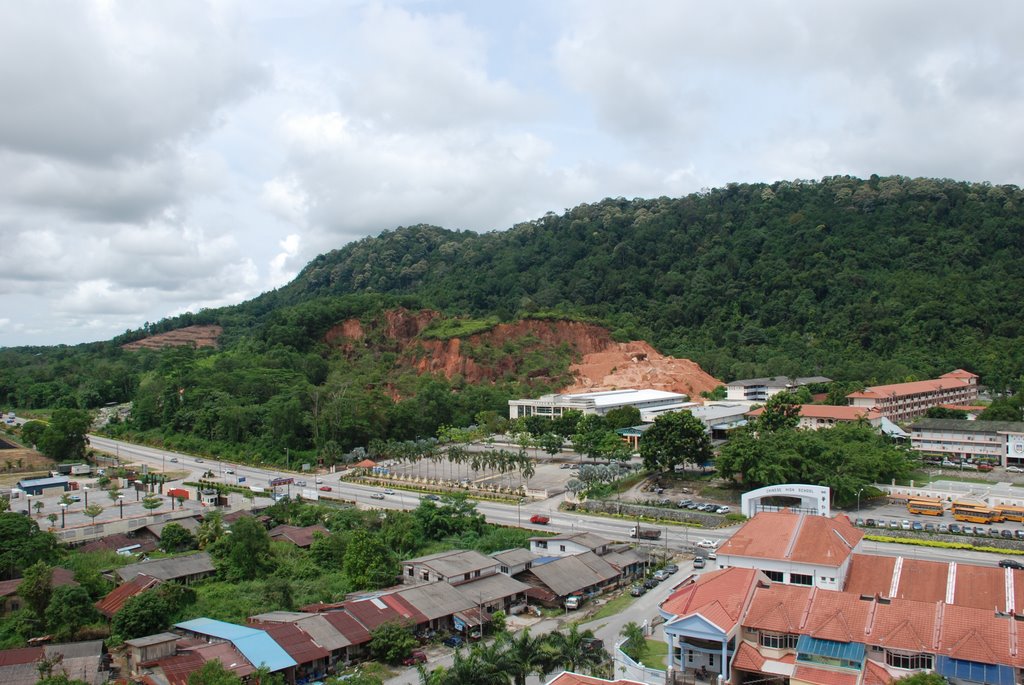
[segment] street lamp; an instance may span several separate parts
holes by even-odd
[[[27,511],[30,519],[32,516],[32,500],[33,494],[26,494],[27,504]]]
[[[84,507],[88,507],[88,491],[91,489],[87,486],[83,486],[84,502]]]
[[[860,513],[860,496],[864,489],[865,488],[860,488],[857,493],[857,512]]]
[[[123,518],[123,505],[124,495],[119,495],[118,497],[118,501],[120,509],[120,518],[124,519]]]
[[[68,505],[65,503],[60,503],[61,511],[61,528],[64,529],[65,527],[65,516]]]

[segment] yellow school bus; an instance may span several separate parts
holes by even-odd
[[[1024,522],[1024,507],[1005,505],[1000,505],[995,507],[995,509],[1000,521],[1007,521]]]
[[[954,519],[961,521],[984,524],[990,524],[1001,520],[995,510],[982,504],[970,502],[958,502],[954,501],[952,505],[952,511]]]
[[[921,514],[935,516],[942,516],[944,512],[943,504],[941,498],[917,497],[908,499],[907,506],[908,512],[912,514]]]

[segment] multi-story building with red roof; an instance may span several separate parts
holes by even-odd
[[[875,386],[847,395],[850,406],[876,410],[884,417],[892,421],[903,422],[922,416],[931,408],[946,405],[961,405],[970,404],[978,398],[978,376],[962,369],[957,369],[936,379]]]
[[[954,683],[1007,685],[1024,681],[1024,571],[872,555],[848,554],[848,576],[843,589],[825,589],[818,585],[775,582],[760,570],[735,566],[708,573],[678,588],[660,607],[672,670],[694,673],[703,669],[732,683],[770,683],[794,685],[883,685],[918,671],[935,671]],[[774,536],[770,524],[779,513],[763,513],[756,528],[745,535],[768,538],[758,542],[765,550],[774,544],[780,553],[759,556],[763,563],[784,561],[787,546],[795,540],[790,521],[782,513]]]

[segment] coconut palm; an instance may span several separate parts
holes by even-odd
[[[498,641],[504,651],[505,657],[504,663],[506,672],[512,677],[514,685],[525,685],[529,676],[535,674],[542,676],[546,673],[543,669],[545,662],[544,655],[541,648],[545,640],[544,636],[533,637],[528,628],[517,634],[507,633],[502,634]]]
[[[594,633],[590,629],[580,632],[576,624],[572,624],[567,632],[558,631],[552,632],[547,636],[546,645],[549,656],[549,665],[561,667],[570,672],[580,672],[581,668],[586,668],[589,673],[604,662],[606,655],[604,651],[593,649],[591,643],[594,639]]]

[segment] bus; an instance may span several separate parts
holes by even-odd
[[[935,516],[942,516],[944,512],[943,504],[941,498],[920,497],[913,497],[907,500],[907,508],[909,513],[914,514],[921,514]]]
[[[995,507],[995,509],[1000,521],[1007,521],[1024,522],[1024,507],[1005,505],[999,505]]]
[[[975,523],[986,524],[997,522],[1001,520],[995,510],[983,504],[968,502],[953,502],[952,507],[953,516],[955,520]]]

